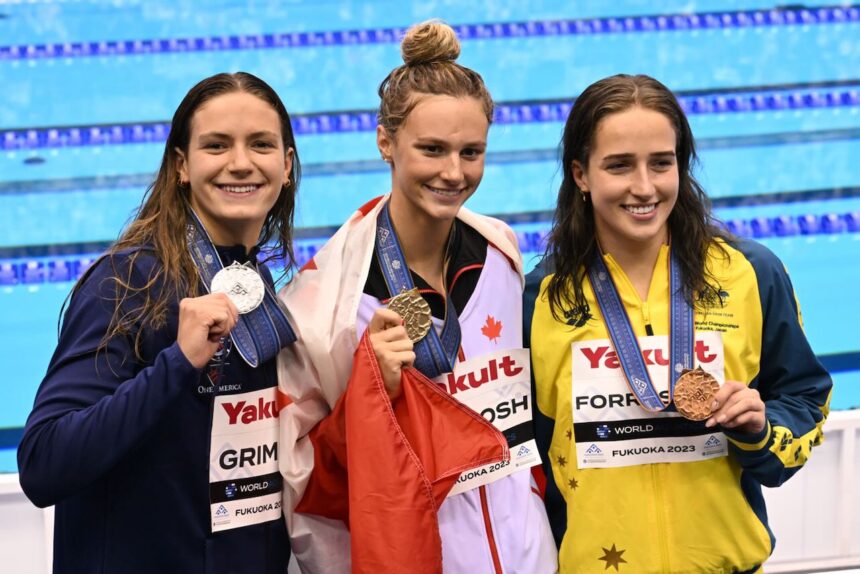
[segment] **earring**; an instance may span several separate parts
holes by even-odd
[[[589,193],[582,191],[584,192],[581,192],[583,202],[587,204],[589,201]]]
[[[291,185],[291,180],[288,178],[283,185],[284,190],[285,189],[289,189]]]

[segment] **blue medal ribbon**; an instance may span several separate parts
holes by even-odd
[[[246,363],[253,368],[270,359],[274,358],[281,349],[296,341],[297,337],[288,320],[285,312],[270,285],[264,280],[265,293],[262,302],[256,309],[241,315],[230,336],[239,354]],[[208,291],[215,274],[223,268],[223,264],[217,251],[207,232],[193,210],[189,210],[190,217],[187,229],[187,241],[190,253],[203,283]]]
[[[624,374],[630,388],[643,408],[651,412],[663,411],[671,404],[675,384],[682,371],[693,368],[694,322],[693,309],[684,296],[680,264],[672,251],[669,258],[670,320],[669,402],[664,402],[654,387],[628,316],[601,253],[598,248],[588,270],[588,276]]]
[[[414,366],[431,380],[439,375],[453,371],[461,341],[461,333],[458,317],[450,294],[446,293],[446,316],[440,336],[432,325],[426,336],[413,346],[416,357]],[[377,233],[375,250],[390,296],[394,297],[402,292],[415,288],[390,217],[389,204],[387,203],[377,216]]]

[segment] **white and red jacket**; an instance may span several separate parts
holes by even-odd
[[[445,498],[461,472],[494,461],[508,460],[505,438],[488,423],[413,368],[404,370],[403,395],[392,405],[387,396],[370,344],[363,332],[378,301],[363,292],[373,256],[377,215],[387,198],[379,198],[357,211],[280,294],[299,333],[299,342],[282,352],[279,359],[279,390],[288,397],[281,411],[280,465],[284,479],[284,508],[293,551],[304,573],[355,572],[541,573],[557,571],[556,549],[537,486],[530,471],[522,470],[488,485]],[[489,244],[485,264],[470,300],[459,315],[462,334],[461,359],[478,357],[490,351],[522,347],[521,316],[522,267],[514,235],[504,223],[462,209],[457,218],[486,238]],[[491,334],[482,333],[488,316],[493,317]]]

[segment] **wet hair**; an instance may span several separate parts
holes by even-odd
[[[186,232],[190,211],[190,185],[179,183],[178,160],[180,149],[187,157],[194,114],[210,100],[222,95],[239,92],[254,95],[272,106],[279,116],[284,152],[293,151],[291,174],[274,205],[266,216],[257,245],[271,244],[271,259],[282,259],[287,270],[295,264],[292,248],[292,239],[295,199],[301,175],[301,168],[288,112],[276,92],[260,78],[243,72],[217,74],[201,81],[190,89],[179,105],[173,117],[160,168],[154,181],[148,189],[133,219],[106,255],[114,267],[113,280],[117,284],[114,314],[100,348],[104,348],[112,337],[136,332],[135,350],[139,359],[141,336],[144,331],[164,327],[169,306],[179,298],[198,296],[201,292],[201,285],[186,242]],[[135,261],[146,251],[153,252],[159,263],[142,286],[133,284],[131,279]],[[120,252],[130,252],[129,258],[120,269],[116,256]],[[136,305],[124,305],[134,297]],[[87,278],[84,274],[75,289]]]
[[[494,104],[480,74],[455,62],[460,53],[460,45],[454,30],[446,24],[438,21],[428,21],[416,25],[409,29],[401,43],[401,52],[404,64],[392,70],[379,86],[378,93],[381,101],[378,113],[378,123],[393,137],[423,96],[434,95],[446,95],[459,98],[472,97],[480,101],[488,122],[492,124]]]
[[[679,191],[677,201],[668,219],[673,253],[678,256],[682,270],[684,295],[690,304],[709,306],[720,300],[720,287],[707,268],[707,251],[714,245],[727,258],[729,253],[715,239],[733,240],[731,236],[718,227],[711,213],[710,200],[691,172],[698,159],[691,129],[684,113],[673,93],[659,81],[644,75],[621,75],[605,78],[591,85],[577,98],[566,122],[560,147],[563,178],[560,186],[552,228],[548,237],[545,258],[555,270],[547,288],[549,302],[554,317],[559,320],[572,319],[568,315],[588,316],[588,305],[584,295],[583,284],[591,261],[598,248],[593,208],[575,182],[573,174],[574,160],[587,167],[600,121],[608,116],[637,106],[660,113],[669,120],[676,134],[675,152],[679,176]]]

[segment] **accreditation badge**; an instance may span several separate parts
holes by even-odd
[[[452,496],[488,484],[515,472],[541,463],[534,438],[532,418],[533,404],[531,394],[529,351],[525,349],[507,349],[494,352],[456,364],[454,371],[433,379],[460,402],[478,413],[495,426],[506,437],[511,455],[510,461],[490,464],[462,473],[448,496]]]
[[[244,393],[216,396],[214,403],[211,438],[209,476],[210,486],[210,509],[212,531],[216,532],[281,519],[281,502],[282,478],[278,468],[278,418],[277,387]]]
[[[728,455],[728,446],[725,434],[704,426],[704,421],[689,420],[673,410],[650,412],[640,406],[626,381],[619,359],[609,339],[573,343],[572,348],[572,383],[573,435],[575,439],[578,469],[633,466],[638,464],[694,462]],[[643,358],[656,391],[664,402],[669,403],[668,375],[669,363],[668,336],[650,336],[637,339]],[[693,349],[695,366],[711,376],[719,386],[724,380],[724,354],[721,334],[716,332],[697,332]]]

